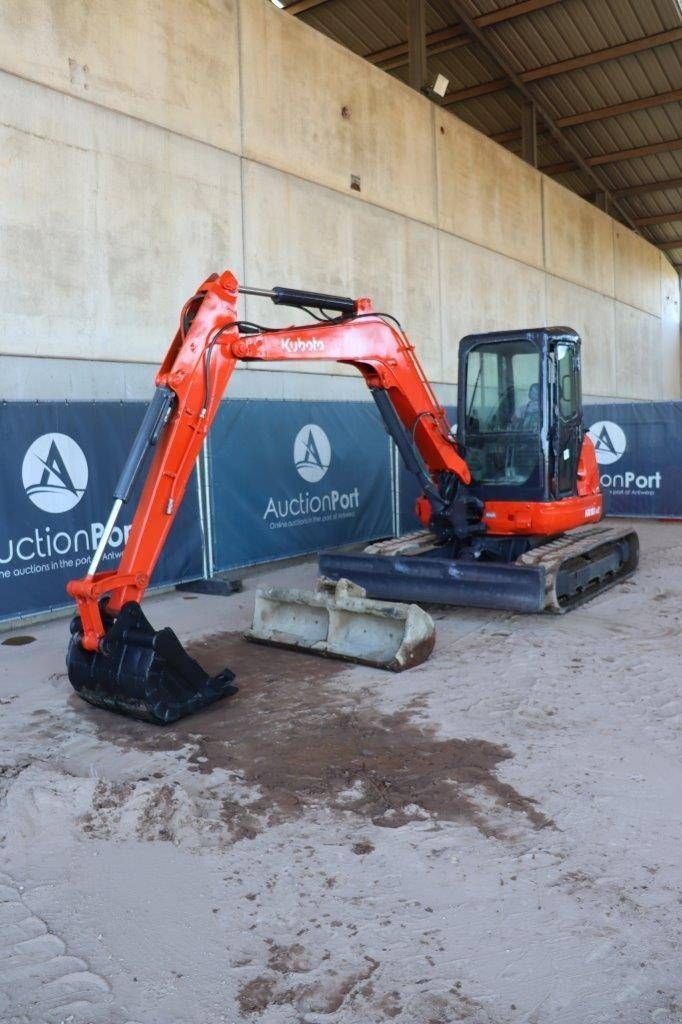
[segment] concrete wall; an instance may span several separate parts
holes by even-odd
[[[0,0],[0,153],[3,187],[0,191],[0,352],[2,397],[137,397],[148,392],[184,300],[209,271],[228,266],[251,285],[285,284],[369,296],[403,321],[443,400],[453,401],[458,339],[468,332],[558,322],[574,326],[585,337],[585,394],[615,398],[678,398],[680,394],[679,281],[670,265],[653,246],[414,92],[263,0],[7,0]],[[363,394],[361,385],[335,367],[296,369],[243,369],[235,380],[233,395],[346,398]],[[248,300],[246,315],[274,325],[292,317],[263,302]]]

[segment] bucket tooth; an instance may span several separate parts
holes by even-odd
[[[247,639],[260,643],[342,659],[394,671],[401,671],[419,664],[426,660],[432,652],[435,641],[435,627],[432,619],[423,609],[413,604],[401,604],[367,599],[363,589],[345,579],[335,582],[322,580],[315,591],[271,587],[259,589],[256,594],[252,629],[246,634]]]
[[[132,717],[159,724],[168,724],[204,708],[221,698],[237,692],[234,673],[227,669],[212,678],[185,650],[173,631],[167,627],[155,632],[137,602],[130,602],[124,606],[109,628],[102,642],[100,651],[92,652],[83,649],[80,642],[81,620],[76,616],[71,625],[72,635],[66,659],[69,679],[79,696],[93,705]]]

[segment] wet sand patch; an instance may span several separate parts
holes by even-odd
[[[487,836],[503,839],[508,835],[510,815],[521,816],[527,826],[542,828],[552,824],[531,799],[498,778],[498,765],[514,756],[508,748],[479,738],[441,739],[434,729],[415,724],[409,710],[384,715],[366,705],[360,696],[338,687],[338,679],[349,667],[340,662],[247,643],[240,634],[227,632],[206,637],[189,645],[189,651],[211,674],[228,666],[236,672],[239,693],[165,730],[88,708],[100,737],[123,747],[149,751],[192,750],[185,762],[193,773],[209,776],[218,768],[235,774],[243,784],[259,789],[260,798],[246,805],[227,796],[222,799],[222,816],[236,838],[251,838],[265,827],[300,815],[307,808],[320,803],[364,818],[381,827],[399,827],[412,820],[467,821]],[[379,675],[390,686],[391,674]],[[337,678],[335,688],[325,684]]]

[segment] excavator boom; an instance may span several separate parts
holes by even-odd
[[[335,361],[354,366],[363,376],[386,424],[409,468],[418,476],[433,513],[432,527],[444,534],[466,531],[480,518],[480,503],[456,502],[456,483],[468,484],[472,478],[452,436],[445,412],[436,399],[412,347],[399,324],[390,315],[374,312],[368,299],[354,299],[282,288],[240,290],[271,299],[275,304],[324,311],[314,324],[270,330],[239,320],[237,310],[239,285],[231,271],[207,278],[183,307],[178,329],[156,378],[156,389],[114,493],[114,505],[86,576],[70,582],[67,589],[78,605],[67,659],[71,681],[85,700],[154,721],[170,721],[235,690],[230,671],[212,679],[185,653],[172,630],[154,631],[139,607],[236,362],[241,361]],[[118,568],[108,571],[97,570],[120,511],[127,502],[152,450],[153,456]]]
[[[237,319],[238,282],[229,271],[205,281],[183,308],[179,328],[156,378],[156,390],[116,488],[114,506],[86,577],[69,583],[67,589],[77,602],[82,623],[81,644],[87,650],[98,651],[104,632],[98,601],[107,594],[107,614],[116,615],[129,601],[141,601],[189,481],[194,466],[237,361],[335,361],[355,366],[364,378],[396,443],[418,476],[434,508],[446,514],[451,503],[440,492],[433,479],[442,473],[468,484],[472,476],[459,453],[443,408],[438,404],[413,349],[397,322],[391,323],[386,315],[373,313],[369,299],[355,300],[281,288],[241,290],[270,297],[278,304],[343,310],[342,317],[335,321],[282,329],[258,329]],[[135,482],[152,447],[156,449],[118,568],[112,571],[96,572],[121,507],[129,500]]]

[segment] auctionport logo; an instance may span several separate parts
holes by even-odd
[[[331,462],[331,447],[329,439],[323,429],[315,424],[306,424],[297,434],[294,442],[293,453],[294,462],[299,475],[309,483],[319,482],[326,474]]]
[[[660,471],[642,473],[637,470],[621,470],[618,472],[600,472],[600,482],[602,487],[613,495],[652,494],[661,488],[663,479]],[[588,433],[595,446],[596,456],[600,467],[612,465],[620,460],[627,450],[627,436],[619,425],[611,421],[597,421],[589,429]]]
[[[54,514],[68,512],[80,502],[88,483],[88,464],[82,449],[70,436],[60,433],[48,433],[36,438],[27,450],[22,463],[22,480],[25,492],[32,503],[43,511]]]
[[[269,529],[303,527],[313,524],[317,525],[356,517],[360,508],[360,489],[356,486],[346,492],[333,488],[323,493],[311,493],[308,489],[295,494],[269,497],[262,517]],[[297,432],[293,445],[293,461],[299,476],[308,483],[315,484],[324,478],[331,466],[332,450],[330,441],[324,430],[316,423],[308,423]]]
[[[625,452],[627,447],[627,439],[625,433],[619,425],[611,421],[598,421],[589,428],[588,433],[594,445],[598,464],[603,465],[612,464],[619,460]]]

